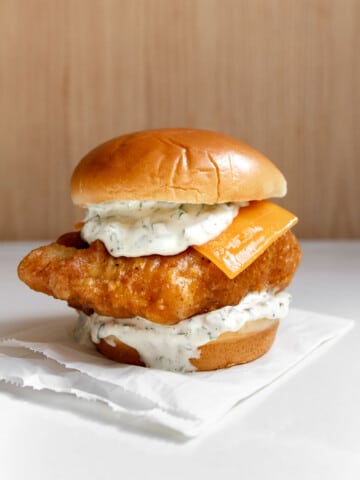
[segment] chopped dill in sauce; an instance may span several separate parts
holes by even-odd
[[[239,208],[248,203],[226,203],[212,205],[146,201],[117,201],[88,206],[88,213],[81,234],[83,239],[89,243],[100,240],[104,243],[107,249],[114,257],[125,256],[132,257],[155,254],[166,255],[173,255],[185,250],[192,245],[201,245],[216,237],[229,226],[238,212]]]
[[[138,351],[145,365],[150,367],[182,372],[195,370],[189,359],[200,357],[199,347],[218,338],[222,333],[238,331],[245,323],[264,318],[284,318],[287,314],[291,296],[285,292],[274,294],[270,292],[264,291],[251,293],[244,297],[238,305],[225,307],[206,313],[197,315],[174,325],[166,325],[156,324],[141,317],[135,317],[122,319],[100,316],[95,313],[89,316],[80,311],[78,328],[76,334],[79,341],[91,337],[92,341],[96,343],[103,339],[108,342],[114,337],[134,348]]]

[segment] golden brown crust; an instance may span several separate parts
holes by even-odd
[[[279,322],[279,320],[261,319],[259,320],[246,323],[238,332],[229,332],[223,334],[217,339],[199,347],[201,353],[199,358],[190,359],[190,361],[198,371],[207,371],[230,367],[231,366],[250,362],[263,355],[269,350],[275,338]],[[135,349],[125,344],[115,337],[111,336],[101,340],[96,346],[99,351],[109,359],[123,363],[144,366],[141,356]]]
[[[71,306],[89,313],[93,310],[101,315],[121,318],[138,315],[158,323],[173,324],[197,314],[217,309],[227,305],[236,305],[249,292],[268,290],[280,291],[288,286],[299,263],[301,254],[299,245],[294,235],[289,231],[283,235],[246,269],[232,280],[207,259],[198,252],[191,248],[177,255],[164,257],[157,255],[136,258],[112,257],[99,240],[86,249],[80,249],[56,243],[34,250],[23,259],[18,268],[19,277],[33,289],[67,301]]]
[[[214,203],[255,200],[284,196],[286,192],[286,182],[280,171],[263,155],[244,143],[222,134],[203,130],[187,129],[161,129],[138,132],[113,139],[99,146],[87,154],[77,166],[71,179],[71,190],[73,202],[81,206],[116,200],[146,200],[188,203]]]

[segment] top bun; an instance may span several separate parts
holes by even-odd
[[[99,146],[86,155],[76,167],[71,180],[71,193],[73,201],[76,205],[83,206],[111,201],[144,200],[208,204],[260,200],[272,197],[283,197],[286,193],[286,182],[280,171],[264,156],[248,145],[223,134],[203,130],[189,129],[160,129],[132,133],[115,138]]]

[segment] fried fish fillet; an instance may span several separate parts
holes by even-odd
[[[66,301],[71,306],[90,314],[93,310],[101,315],[123,318],[138,315],[161,324],[173,324],[197,314],[203,313],[229,305],[236,305],[249,292],[267,290],[276,292],[282,290],[288,286],[299,263],[301,254],[299,245],[294,235],[289,231],[272,244],[266,251],[245,270],[235,278],[231,280],[211,262],[192,248],[173,256],[153,255],[135,258],[120,257],[115,259],[107,251],[101,241],[96,241],[90,246],[81,240],[79,234],[75,232],[63,236],[55,243],[35,249],[23,259],[18,268],[19,277],[32,289]]]

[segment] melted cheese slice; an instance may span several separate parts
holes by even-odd
[[[230,279],[234,278],[245,269],[253,262],[277,239],[288,230],[296,224],[298,220],[296,216],[279,206],[269,201],[253,201],[249,206],[240,208],[239,212],[229,227],[217,237],[202,245],[192,247],[211,261],[227,275]]]

